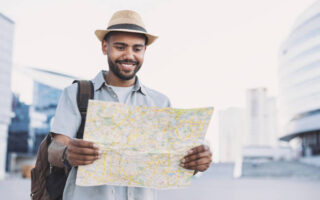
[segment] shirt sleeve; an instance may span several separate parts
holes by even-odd
[[[78,109],[76,97],[77,95],[77,91],[78,85],[76,84],[72,84],[72,85],[64,89],[60,98],[53,121],[51,128],[51,132],[65,135],[71,138],[77,137],[76,136],[76,134],[81,122],[81,117],[80,113]]]

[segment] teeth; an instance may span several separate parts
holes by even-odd
[[[122,69],[126,71],[130,71],[134,69],[135,67],[135,65],[131,63],[128,63],[124,64],[126,63],[121,63]]]
[[[125,66],[134,66],[131,64],[122,64]]]
[[[125,67],[133,67],[135,65],[131,64],[121,64]]]

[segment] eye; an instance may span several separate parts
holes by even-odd
[[[116,49],[121,51],[125,49],[125,47],[123,46],[115,46]]]
[[[136,52],[140,52],[142,49],[142,47],[134,47],[134,51]]]

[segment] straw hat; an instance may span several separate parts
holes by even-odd
[[[114,13],[109,22],[108,26],[106,30],[96,30],[95,33],[99,40],[102,41],[106,34],[113,31],[127,32],[144,34],[148,39],[147,44],[145,45],[149,45],[155,41],[158,37],[153,35],[149,34],[145,28],[144,24],[141,18],[137,12],[130,10],[121,10]]]

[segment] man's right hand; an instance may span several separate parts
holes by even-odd
[[[81,139],[72,139],[67,136],[60,134],[54,134],[53,140],[52,141],[48,148],[48,161],[54,166],[63,168],[64,166],[63,162],[62,161],[63,153],[66,146],[68,146],[68,148],[66,152],[66,158],[70,165],[74,166],[91,164],[92,163],[100,157],[101,155],[98,148],[93,142],[85,141]]]
[[[71,139],[68,145],[67,153],[66,158],[70,165],[75,166],[83,165],[87,165],[93,163],[93,162],[101,157],[101,153],[99,150],[98,146],[91,142],[80,139]]]

